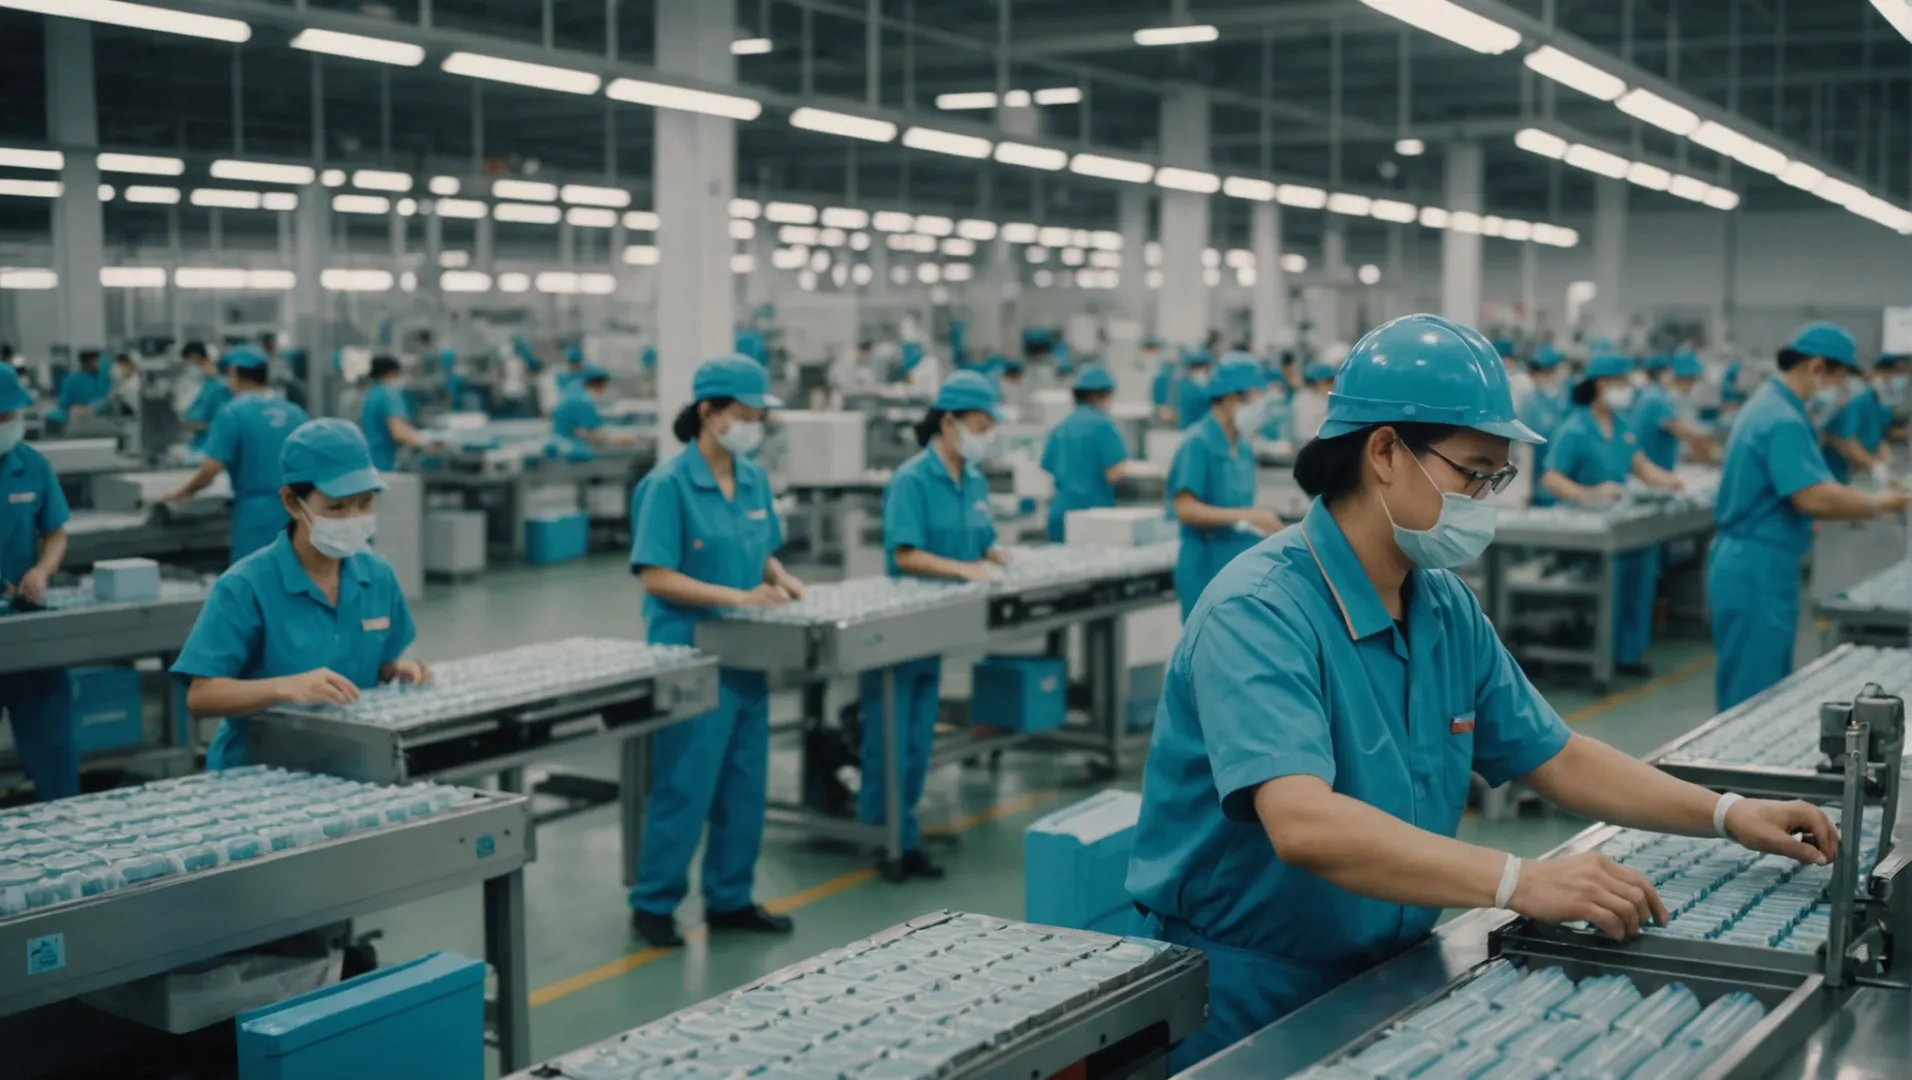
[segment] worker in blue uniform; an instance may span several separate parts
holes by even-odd
[[[1265,410],[1260,367],[1252,362],[1234,362],[1222,365],[1206,387],[1211,403],[1209,414],[1188,432],[1173,458],[1166,485],[1168,515],[1180,523],[1180,539],[1174,581],[1183,616],[1187,616],[1208,583],[1235,556],[1282,527],[1273,512],[1253,507],[1256,485],[1256,458],[1247,433],[1257,429]]]
[[[289,519],[279,492],[284,482],[280,472],[281,449],[290,434],[308,419],[304,410],[293,403],[267,396],[268,360],[264,353],[248,345],[226,354],[234,397],[215,417],[203,448],[206,457],[184,485],[165,497],[168,501],[183,501],[212,483],[222,469],[229,473],[233,518],[229,566],[272,543]]]
[[[185,365],[197,369],[201,382],[193,400],[179,419],[179,428],[190,433],[189,450],[203,451],[214,418],[233,396],[227,383],[225,365],[215,365],[205,345],[197,340],[186,344],[182,350],[182,360]]]
[[[1544,439],[1549,439],[1571,410],[1569,375],[1564,355],[1552,345],[1542,344],[1535,348],[1528,362],[1533,388],[1516,407],[1517,419]],[[1548,444],[1543,443],[1525,447],[1524,453],[1531,454],[1533,475],[1543,475]],[[1551,506],[1555,500],[1543,486],[1534,485],[1531,495],[1534,506]],[[1517,455],[1523,453],[1521,446],[1516,448]]]
[[[1902,490],[1863,494],[1837,482],[1827,467],[1806,403],[1816,398],[1830,403],[1842,392],[1845,370],[1856,365],[1856,341],[1844,328],[1821,322],[1802,327],[1778,356],[1778,373],[1748,399],[1730,433],[1715,508],[1716,529],[1709,556],[1707,586],[1716,656],[1716,708],[1723,712],[1776,684],[1791,672],[1797,628],[1801,569],[1812,542],[1812,519],[1858,520],[1904,513],[1909,503]]]
[[[980,582],[992,579],[1009,554],[996,545],[996,531],[990,514],[988,485],[979,467],[991,454],[999,414],[996,391],[979,372],[957,372],[944,383],[915,431],[922,450],[896,471],[884,490],[883,528],[887,574]],[[930,860],[922,847],[916,806],[922,797],[940,698],[941,656],[929,656],[892,667],[901,781],[902,851],[883,851],[877,869],[886,880],[899,883],[912,878],[942,878],[944,869]],[[859,819],[870,824],[885,824],[886,789],[883,730],[883,671],[869,671],[860,680],[863,726]]]
[[[360,429],[346,420],[325,418],[302,423],[282,442],[280,463],[282,511],[288,522],[267,546],[239,561],[218,578],[171,672],[188,681],[187,708],[195,718],[223,717],[207,755],[207,769],[218,770],[247,764],[246,718],[282,705],[346,705],[358,700],[359,691],[388,682],[424,683],[431,676],[427,664],[403,658],[416,636],[414,623],[393,568],[369,547],[374,534],[377,493],[384,488]]]
[[[1868,475],[1879,485],[1890,482],[1890,452],[1886,445],[1886,437],[1892,416],[1890,406],[1885,404],[1880,392],[1886,378],[1876,366],[1874,372],[1861,375],[1845,402],[1834,411],[1824,427],[1824,454],[1833,478],[1842,483],[1849,483],[1855,475]]]
[[[1176,420],[1173,395],[1177,372],[1175,359],[1164,355],[1161,339],[1149,338],[1143,344],[1143,367],[1155,369],[1151,381],[1151,404],[1157,419],[1166,424],[1174,424]]]
[[[52,575],[58,571],[67,549],[68,503],[49,461],[25,439],[25,411],[35,400],[11,364],[0,364],[0,596],[24,605],[40,604]],[[38,799],[49,800],[78,794],[78,761],[67,669],[53,668],[0,674],[0,702],[12,726],[13,739],[23,768],[33,783]]]
[[[1635,476],[1648,486],[1671,491],[1684,490],[1680,478],[1648,457],[1628,419],[1638,389],[1632,383],[1633,363],[1626,357],[1610,354],[1593,357],[1573,396],[1574,408],[1550,441],[1542,484],[1559,501],[1594,508],[1618,501],[1625,495],[1627,479]],[[1661,565],[1657,546],[1623,552],[1614,557],[1613,654],[1616,670],[1629,675],[1648,675],[1643,656],[1650,639]]]
[[[1213,373],[1213,356],[1207,349],[1197,347],[1184,350],[1181,361],[1181,371],[1174,387],[1174,401],[1177,426],[1184,431],[1196,425],[1208,414],[1209,402],[1207,387]]]
[[[1650,357],[1645,366],[1650,381],[1638,390],[1635,403],[1627,420],[1638,439],[1640,448],[1653,463],[1668,471],[1674,468],[1683,457],[1698,461],[1714,460],[1712,437],[1696,422],[1696,411],[1686,406],[1704,367],[1693,352],[1683,351]]]
[[[1127,468],[1128,448],[1107,410],[1117,388],[1115,378],[1101,365],[1090,365],[1077,376],[1073,389],[1076,408],[1048,434],[1040,463],[1054,480],[1055,492],[1048,509],[1047,536],[1052,543],[1064,541],[1066,515],[1070,511],[1114,506],[1114,489]]]
[[[646,640],[654,644],[693,646],[697,624],[714,609],[776,606],[803,595],[802,585],[775,557],[783,536],[768,475],[751,457],[763,441],[767,412],[782,403],[769,394],[765,368],[747,356],[731,355],[704,362],[693,375],[691,401],[675,417],[672,430],[685,449],[642,479],[633,492],[631,569],[643,579]],[[708,929],[789,933],[790,918],[771,914],[752,899],[766,812],[769,744],[767,679],[763,671],[722,668],[716,709],[693,720],[662,729],[652,737],[652,784],[636,881],[628,896],[634,930],[652,947],[673,948],[683,944],[672,914],[687,896],[689,865],[708,824],[709,833],[702,864],[702,892]]]
[[[361,404],[359,423],[369,447],[374,467],[382,471],[395,470],[399,448],[425,449],[431,444],[412,423],[412,411],[402,383],[401,367],[397,359],[388,355],[379,355],[372,358],[370,374],[372,382]]]
[[[583,384],[587,367],[585,355],[579,346],[573,345],[566,348],[564,359],[565,367],[555,375],[556,385],[561,394]]]
[[[552,415],[554,433],[560,437],[575,440],[593,445],[628,445],[635,442],[634,432],[607,430],[601,418],[600,407],[609,392],[610,376],[605,370],[594,365],[585,365],[578,372],[578,379],[567,389]]]
[[[1468,586],[1447,570],[1475,561],[1491,540],[1512,441],[1538,438],[1516,420],[1504,368],[1480,334],[1427,314],[1382,324],[1356,344],[1338,377],[1328,424],[1296,460],[1296,480],[1316,499],[1304,520],[1231,563],[1210,585],[1178,639],[1156,716],[1127,881],[1146,935],[1205,952],[1210,977],[1207,1023],[1170,1052],[1171,1071],[1185,1069],[1425,938],[1445,908],[1505,908],[1550,924],[1585,920],[1617,939],[1668,916],[1649,881],[1597,852],[1530,862],[1455,839],[1474,771],[1496,784],[1516,779],[1575,815],[1694,836],[1723,832],[1747,847],[1818,863],[1836,853],[1837,831],[1817,808],[1715,795],[1570,730],[1512,661]]]
[[[62,381],[59,389],[57,409],[70,421],[102,410],[109,402],[113,388],[111,373],[101,362],[101,351],[97,349],[83,349],[77,354],[78,370],[69,372]]]

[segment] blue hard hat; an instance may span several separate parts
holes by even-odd
[[[609,373],[602,367],[592,364],[585,364],[577,374],[577,382],[582,383],[587,383],[595,381],[606,380],[610,378]]]
[[[705,361],[695,370],[692,387],[692,401],[702,401],[717,398],[731,398],[755,410],[782,407],[782,401],[768,392],[768,375],[763,366],[750,358],[737,353]]]
[[[1077,377],[1073,385],[1075,391],[1098,392],[1113,391],[1118,387],[1114,377],[1106,368],[1099,365],[1091,365],[1084,368]]]
[[[1355,344],[1336,377],[1326,419],[1317,437],[1332,438],[1373,425],[1402,421],[1455,425],[1522,442],[1540,444],[1547,441],[1517,419],[1505,368],[1492,346],[1476,331],[1436,315],[1418,314],[1394,319],[1370,331]]]
[[[1219,365],[1206,388],[1209,399],[1214,400],[1229,395],[1263,388],[1267,382],[1257,362],[1249,359],[1230,359]]]
[[[328,497],[341,498],[384,489],[385,485],[373,465],[366,439],[357,425],[337,418],[323,418],[308,421],[295,429],[282,445],[280,460],[283,484],[310,483]]]
[[[26,408],[32,404],[34,396],[28,388],[21,383],[18,373],[10,363],[0,363],[0,413],[15,412]]]
[[[1323,362],[1310,363],[1304,370],[1303,377],[1304,382],[1310,383],[1335,379],[1338,370],[1336,366]]]
[[[1213,363],[1213,357],[1206,348],[1200,347],[1184,348],[1181,354],[1181,362],[1185,365],[1207,365]]]
[[[997,406],[997,391],[987,378],[977,371],[958,371],[942,384],[934,401],[934,408],[948,412],[983,411],[995,419],[1001,418]]]
[[[1704,365],[1697,356],[1691,350],[1682,350],[1672,357],[1673,373],[1676,378],[1685,379],[1696,379],[1704,375]]]
[[[1649,356],[1642,362],[1645,370],[1649,372],[1664,370],[1672,367],[1674,363],[1674,357],[1669,354],[1654,354]]]
[[[1821,321],[1807,324],[1797,331],[1789,346],[1792,351],[1808,356],[1818,356],[1841,364],[1853,370],[1858,370],[1857,344],[1852,334],[1836,324]]]
[[[1558,349],[1551,345],[1544,344],[1536,347],[1529,361],[1530,366],[1539,370],[1548,370],[1563,362],[1564,356]]]
[[[1603,353],[1594,356],[1590,359],[1583,374],[1583,380],[1592,380],[1627,376],[1634,370],[1635,364],[1629,357],[1615,353]]]
[[[237,347],[227,352],[220,361],[222,369],[229,368],[245,370],[255,370],[267,368],[269,361],[265,354],[253,346],[246,345]]]

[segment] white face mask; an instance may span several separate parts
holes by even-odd
[[[1269,399],[1264,397],[1245,402],[1238,407],[1234,415],[1234,424],[1238,433],[1252,435],[1258,433],[1266,421],[1268,413]]]
[[[1602,399],[1609,409],[1616,411],[1625,411],[1633,405],[1635,397],[1635,387],[1629,384],[1606,387],[1602,392]]]
[[[1459,568],[1477,560],[1491,543],[1497,526],[1497,508],[1493,503],[1456,492],[1442,492],[1442,509],[1433,526],[1424,530],[1407,529],[1395,523],[1384,499],[1383,509],[1390,522],[1397,544],[1405,555],[1419,567],[1430,570]],[[1417,456],[1415,460],[1424,477],[1434,484],[1424,465]]]
[[[1209,383],[1210,377],[1210,372],[1205,368],[1199,368],[1191,371],[1188,376],[1189,380],[1195,385],[1200,386],[1205,386]]]
[[[26,428],[26,422],[24,417],[18,417],[12,420],[0,423],[0,457],[4,457],[23,441]]]
[[[376,529],[376,516],[369,512],[348,517],[326,517],[315,514],[308,509],[305,516],[312,544],[320,553],[334,559],[344,559],[367,551]]]
[[[720,445],[734,456],[747,456],[755,452],[762,444],[764,437],[764,426],[762,422],[756,421],[734,420],[727,430],[717,432],[715,436]]]
[[[1645,387],[1650,381],[1649,375],[1643,371],[1636,371],[1629,374],[1629,379],[1633,386],[1638,387]]]
[[[988,459],[994,446],[995,434],[993,430],[981,433],[972,432],[966,429],[959,429],[958,453],[963,460],[971,464],[979,464]]]

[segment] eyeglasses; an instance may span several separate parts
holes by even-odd
[[[1518,475],[1519,467],[1511,463],[1492,473],[1482,473],[1469,468],[1455,461],[1432,446],[1427,446],[1426,451],[1443,461],[1468,478],[1468,483],[1462,492],[1476,499],[1489,492],[1496,495],[1504,491]]]

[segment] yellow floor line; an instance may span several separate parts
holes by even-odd
[[[1573,725],[1598,716],[1691,677],[1711,667],[1715,661],[1715,655],[1711,651],[1671,671],[1654,677],[1626,690],[1615,692],[1575,710],[1563,717],[1566,723]]]
[[[533,990],[529,996],[530,1006],[536,1008],[651,964],[670,955],[678,950],[647,947],[632,952],[594,968]],[[875,880],[878,875],[872,866],[839,875],[809,888],[764,902],[764,907],[775,914],[787,914]],[[926,829],[927,834],[942,836],[958,835],[986,823],[1017,814],[1056,799],[1056,791],[1038,791],[1003,801],[981,811]],[[683,935],[688,943],[707,938],[707,929],[700,924]]]

